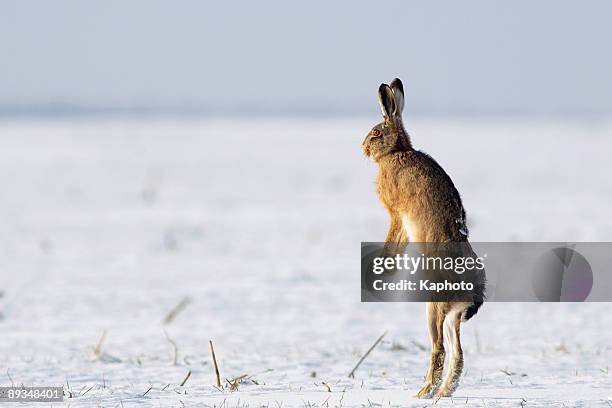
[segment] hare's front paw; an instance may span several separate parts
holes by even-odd
[[[427,398],[431,398],[432,395],[435,390],[435,388],[432,384],[426,383],[420,390],[416,395],[417,398],[421,398],[422,399]]]

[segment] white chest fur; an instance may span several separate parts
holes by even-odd
[[[418,231],[417,230],[416,225],[410,218],[407,214],[403,214],[402,217],[402,224],[404,231],[405,234],[408,239],[409,242],[418,242],[417,235]]]

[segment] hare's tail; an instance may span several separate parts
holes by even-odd
[[[468,320],[476,314],[483,303],[483,301],[477,301],[473,303],[467,308],[466,308],[462,314],[461,319],[464,322]]]
[[[485,287],[484,276],[483,278],[483,282],[476,285],[474,292],[474,299],[473,303],[464,310],[461,316],[461,320],[464,322],[468,320],[476,314],[483,303],[485,298]]]

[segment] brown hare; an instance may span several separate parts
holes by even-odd
[[[469,245],[465,211],[459,194],[450,178],[438,163],[428,155],[413,148],[410,138],[404,127],[401,114],[404,107],[404,94],[402,82],[396,78],[389,85],[381,84],[378,91],[379,101],[385,121],[373,127],[362,144],[363,153],[378,163],[377,189],[380,200],[390,214],[390,227],[385,243],[384,254],[404,253],[409,241],[418,245],[425,243],[448,243],[460,242],[473,254]],[[427,303],[427,319],[432,348],[431,360],[424,384],[416,396],[423,398],[450,396],[456,388],[463,368],[463,355],[460,339],[460,323],[466,321],[476,313],[483,302],[485,282],[484,269],[468,301],[436,301]],[[446,377],[442,383],[445,356],[443,326],[446,326],[446,339],[451,351]]]

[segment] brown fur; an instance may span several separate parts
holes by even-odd
[[[363,152],[378,164],[377,190],[380,200],[390,215],[390,226],[384,247],[385,256],[404,252],[410,240],[424,248],[422,243],[464,242],[468,251],[473,254],[467,240],[466,216],[459,194],[450,178],[438,163],[428,155],[413,148],[409,135],[404,129],[401,113],[403,106],[403,87],[400,80],[395,79],[390,87],[383,83],[379,89],[379,100],[385,121],[373,127],[362,144]],[[428,302],[427,307],[427,317],[432,348],[430,363],[424,385],[416,396],[423,398],[435,396],[450,396],[457,386],[463,366],[463,354],[459,337],[461,320],[468,308],[475,304],[470,302]],[[444,326],[447,320],[447,335],[452,353],[446,379],[442,385],[442,375],[446,353],[444,347]],[[484,276],[481,287],[478,300],[484,295]]]

